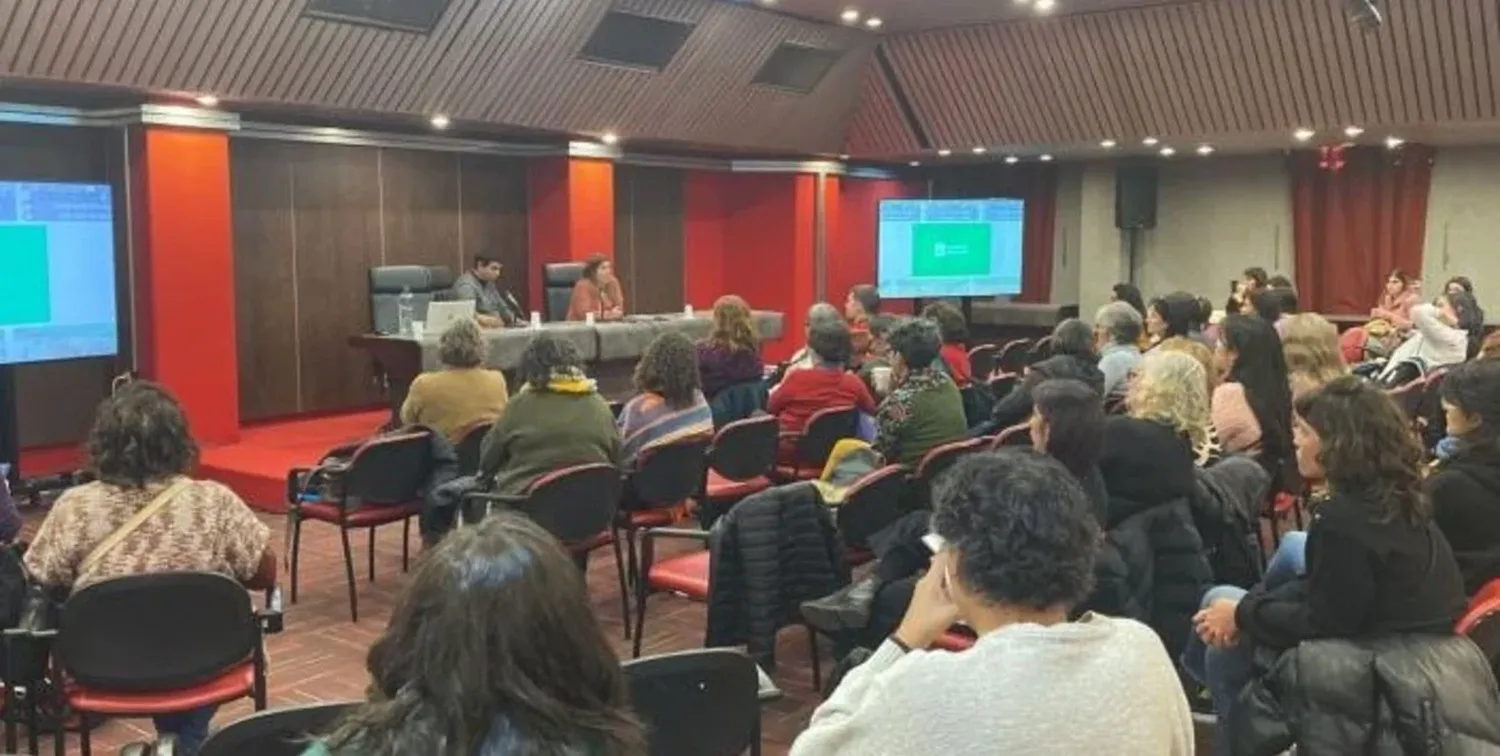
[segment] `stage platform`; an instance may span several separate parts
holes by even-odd
[[[388,409],[324,417],[284,421],[246,427],[237,443],[205,448],[201,454],[198,476],[225,484],[237,493],[256,510],[271,513],[285,513],[285,484],[287,472],[291,467],[315,465],[329,449],[372,436],[390,416]]]

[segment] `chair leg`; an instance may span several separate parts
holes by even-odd
[[[87,715],[82,712],[77,712],[80,724],[80,750],[81,756],[91,756],[91,741],[89,725],[87,719]]]
[[[625,563],[619,539],[617,534],[612,543],[618,576],[620,596],[622,607],[622,623],[624,627],[624,636],[627,641],[632,638],[631,626],[630,593],[626,573]]]
[[[623,532],[626,539],[627,555],[627,571],[629,583],[632,587],[638,586],[641,579],[639,564],[635,541],[636,530],[631,527],[626,527]]]
[[[641,654],[644,623],[648,590],[643,581],[636,583],[636,604],[634,636],[632,646],[632,658],[639,658]]]
[[[290,603],[296,604],[298,595],[298,573],[300,549],[300,541],[301,519],[294,514],[290,519],[292,534],[290,561],[291,580],[290,591]]]
[[[402,569],[403,573],[409,572],[409,539],[411,518],[407,517],[403,522],[402,549]]]
[[[357,596],[353,562],[349,539],[349,530],[341,526],[340,531],[350,604],[351,612],[351,621],[358,622],[357,607]]]
[[[367,552],[368,578],[372,584],[375,580],[375,548],[376,528],[373,526],[368,529],[368,548]]]
[[[822,692],[822,682],[820,664],[820,657],[816,630],[810,625],[805,625],[808,635],[809,648],[814,692]]]

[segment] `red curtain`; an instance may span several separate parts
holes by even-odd
[[[1024,216],[1022,293],[1015,300],[1020,302],[1045,303],[1050,302],[1053,265],[1054,227],[1056,218],[1057,194],[1057,170],[1049,164],[1034,172],[1023,188],[1022,193],[1026,203]]]
[[[1296,281],[1302,309],[1333,314],[1365,314],[1376,302],[1387,274],[1397,268],[1415,276],[1421,273],[1427,208],[1434,154],[1432,147],[1409,144],[1396,151],[1375,147],[1352,147],[1343,152],[1341,165],[1318,152],[1296,152],[1291,157],[1292,197]]]

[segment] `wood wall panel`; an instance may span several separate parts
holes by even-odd
[[[529,283],[526,279],[529,257],[528,198],[526,184],[526,163],[520,159],[471,154],[459,154],[462,235],[460,239],[461,268],[467,268],[475,254],[485,253],[500,260],[503,266],[502,281],[525,310],[530,310]]]
[[[656,313],[680,311],[686,300],[684,288],[684,174],[681,170],[618,165],[615,170],[615,189],[616,268],[623,283],[628,310],[639,313]]]
[[[380,200],[383,241],[382,246],[384,265],[413,264],[445,266],[456,273],[463,269],[460,240],[462,231],[457,153],[405,150],[380,150]]]
[[[240,407],[242,421],[252,421],[283,414],[299,405],[299,373],[296,263],[292,206],[294,154],[289,144],[260,140],[232,140],[231,145],[231,198],[233,213]]]
[[[119,365],[128,364],[128,353],[120,359],[106,357],[24,365],[16,367],[16,404],[19,445],[25,448],[74,444],[86,437],[97,403],[108,394],[109,383]],[[64,181],[112,183],[116,196],[117,214],[123,213],[122,192],[123,140],[118,130],[0,124],[0,181]],[[128,278],[122,221],[116,221],[117,276],[123,283]],[[120,318],[122,346],[128,351],[128,318]],[[128,294],[128,287],[122,283],[119,291]],[[122,310],[129,299],[121,299]]]

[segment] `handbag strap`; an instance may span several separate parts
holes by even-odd
[[[80,564],[77,574],[81,575],[85,574],[126,538],[138,529],[142,524],[164,508],[175,496],[187,487],[191,481],[185,477],[180,477],[176,481],[160,492],[145,506],[140,509],[108,536],[88,554]]]

